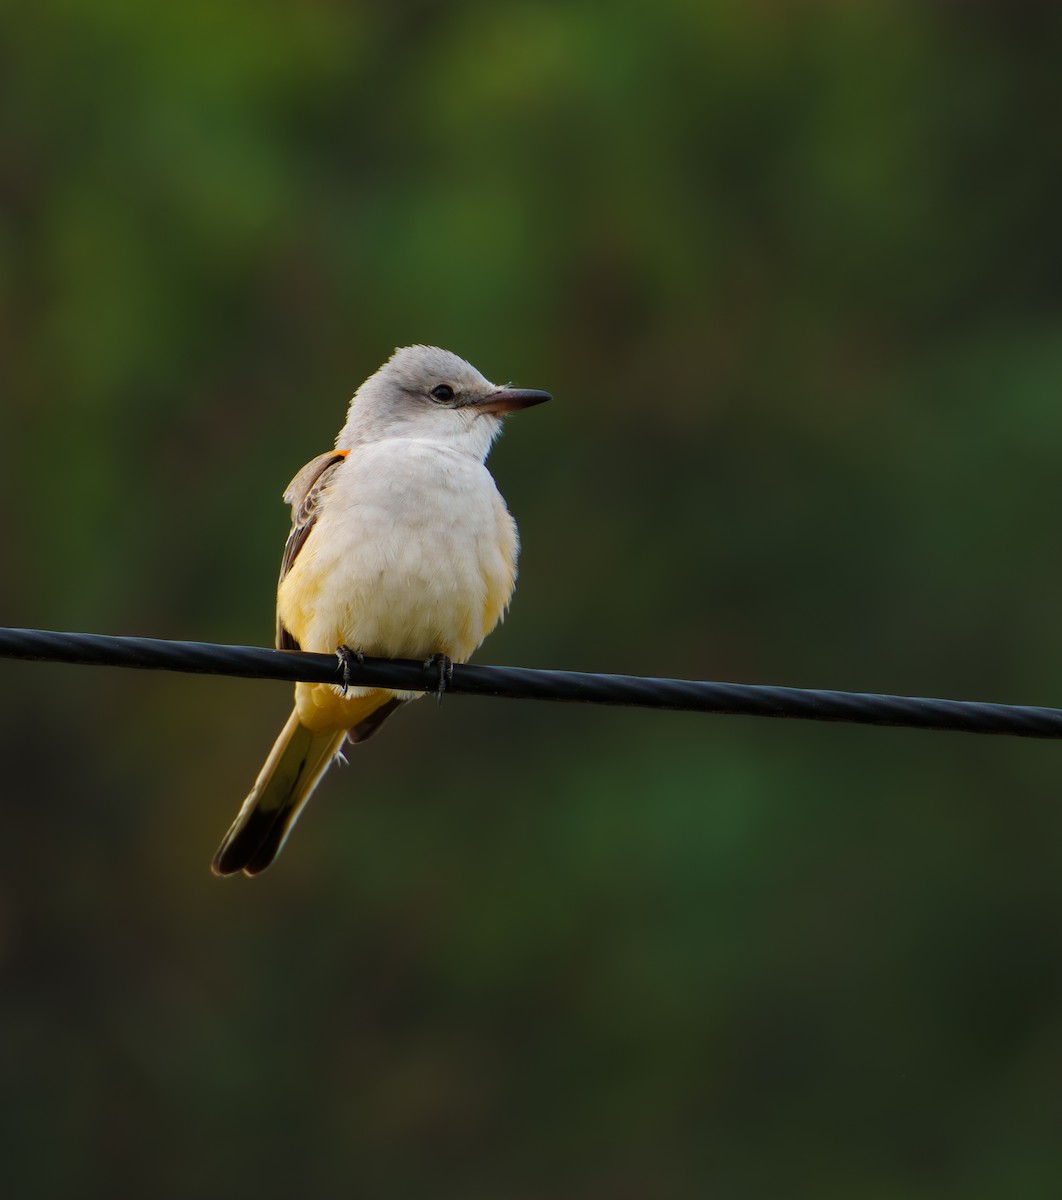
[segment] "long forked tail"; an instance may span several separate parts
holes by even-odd
[[[211,868],[216,875],[229,875],[240,871],[253,876],[269,866],[279,853],[305,804],[338,752],[346,735],[346,730],[314,732],[299,722],[297,710],[292,713],[274,745],[251,791],[214,856]]]

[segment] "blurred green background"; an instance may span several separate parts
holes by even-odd
[[[499,379],[554,391],[555,403],[513,420],[491,463],[524,535],[523,573],[511,614],[477,661],[1062,704],[1058,513],[1062,494],[1062,143],[1058,131],[1061,18],[1053,6],[990,4],[426,3],[49,3],[5,7],[0,45],[0,462],[6,495],[0,621],[11,625],[269,644],[276,569],[289,522],[279,492],[301,463],[330,446],[353,388],[400,343],[438,342]],[[1050,743],[464,699],[415,706],[329,777],[276,868],[255,881],[212,879],[207,864],[290,707],[286,685],[0,662],[4,835],[0,843],[0,1158],[12,1195],[110,1196],[133,1180],[152,1196],[569,1197],[1056,1197],[1062,1188],[1062,757]]]

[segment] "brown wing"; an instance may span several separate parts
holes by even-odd
[[[292,526],[284,550],[278,583],[287,575],[311,531],[319,514],[321,499],[337,470],[350,451],[334,450],[318,456],[305,465],[296,475],[286,489],[283,498],[292,508]],[[301,648],[291,634],[282,624],[277,615],[276,648],[297,650]]]

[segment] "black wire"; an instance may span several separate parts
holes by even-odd
[[[715,682],[693,681],[491,666],[455,665],[446,694],[473,694],[509,698],[578,702],[771,717],[832,721],[1043,738],[1062,738],[1062,709],[978,702]],[[344,671],[336,656],[204,643],[6,628],[0,630],[0,657],[282,680],[342,684]],[[435,692],[438,686],[438,670],[425,662],[366,658],[363,664],[349,663],[349,682],[353,685],[391,688],[404,691]]]

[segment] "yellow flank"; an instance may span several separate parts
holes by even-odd
[[[277,609],[285,627],[304,650],[314,651],[305,640],[309,631],[311,621],[320,600],[322,591],[322,575],[306,568],[313,560],[315,547],[309,542],[281,582],[278,589]],[[322,651],[326,653],[338,649],[338,645]]]
[[[495,627],[505,614],[515,587],[518,542],[515,524],[499,495],[495,503],[495,513],[497,521],[497,543],[491,548],[493,562],[480,564],[486,591],[482,624],[475,645],[479,645]]]

